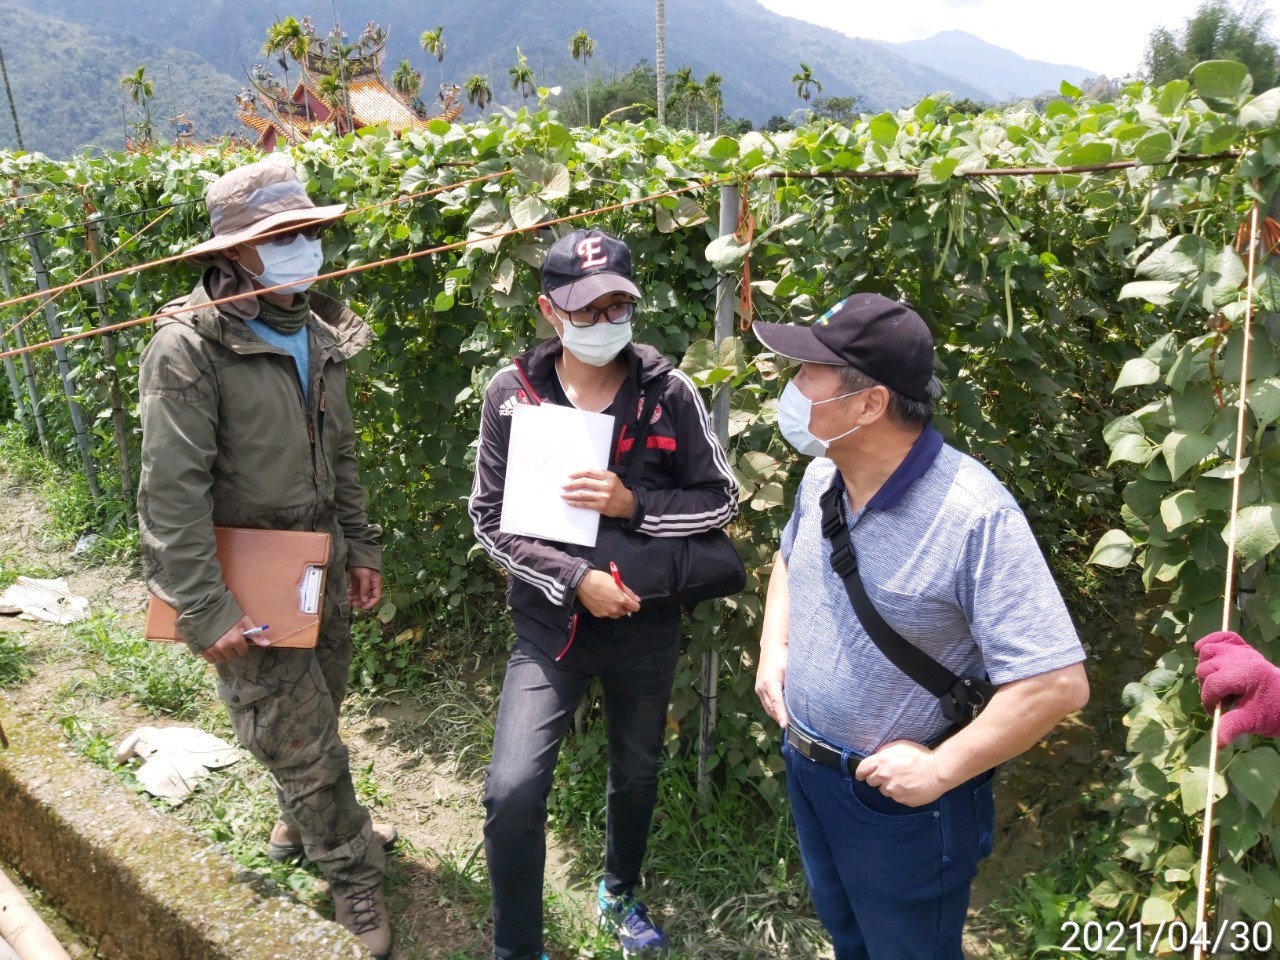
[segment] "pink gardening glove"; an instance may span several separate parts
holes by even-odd
[[[1235,632],[1214,632],[1200,639],[1194,646],[1200,657],[1196,673],[1202,687],[1202,701],[1206,709],[1211,711],[1225,701],[1229,701],[1222,714],[1219,726],[1218,746],[1224,748],[1237,737],[1248,733],[1280,738],[1280,669],[1271,664]]]

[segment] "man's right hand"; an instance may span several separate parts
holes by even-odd
[[[628,615],[640,609],[640,598],[626,586],[620,588],[611,574],[595,569],[588,571],[579,584],[577,591],[578,598],[592,615],[599,618],[617,618]]]
[[[784,699],[787,648],[786,644],[766,646],[762,644],[761,657],[756,676],[755,691],[767,714],[785,730],[789,722]]]
[[[269,642],[264,635],[246,639],[243,635],[245,631],[254,629],[256,625],[245,615],[235,625],[224,633],[214,644],[202,651],[201,656],[209,663],[226,662],[247,655],[250,645],[265,646]]]

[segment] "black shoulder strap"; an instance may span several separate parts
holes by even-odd
[[[647,454],[647,441],[652,425],[652,415],[665,380],[665,375],[654,379],[644,392],[644,401],[641,411],[636,433],[629,457],[620,477],[625,484],[634,474],[638,475]]]
[[[897,633],[881,616],[867,594],[858,571],[857,560],[850,538],[843,505],[843,486],[837,471],[830,486],[820,497],[823,536],[831,543],[831,566],[841,578],[856,616],[871,639],[884,656],[909,678],[939,699],[944,717],[962,726],[976,716],[995,691],[995,687],[985,680],[959,677]]]

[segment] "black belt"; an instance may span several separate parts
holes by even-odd
[[[786,728],[786,738],[795,750],[808,759],[821,764],[853,775],[860,758],[850,754],[846,762],[842,758],[842,751],[820,740],[812,738],[798,729],[793,723]]]

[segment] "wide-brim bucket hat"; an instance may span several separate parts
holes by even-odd
[[[205,196],[213,236],[186,251],[186,257],[206,255],[230,248],[286,226],[327,222],[341,217],[348,207],[344,204],[318,206],[312,202],[293,168],[285,161],[271,158],[230,170],[211,184]]]

